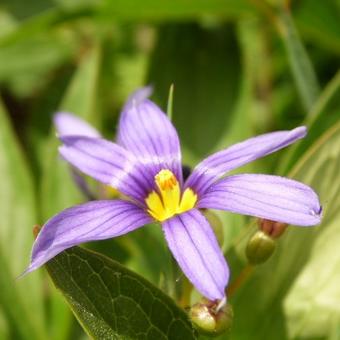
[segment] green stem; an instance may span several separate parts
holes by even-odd
[[[228,286],[227,291],[226,293],[228,298],[235,294],[238,289],[247,281],[254,269],[254,267],[248,264],[241,272],[234,282],[233,282]]]

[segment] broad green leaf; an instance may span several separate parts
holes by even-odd
[[[314,68],[302,42],[293,20],[288,10],[282,8],[279,18],[279,26],[280,30],[286,50],[288,59],[291,69],[301,100],[306,112],[309,112],[313,106],[319,94],[319,85]]]
[[[46,267],[54,283],[65,297],[76,316],[88,334],[95,339],[146,339],[151,340],[172,339],[185,340],[196,339],[195,333],[184,311],[177,307],[171,299],[144,279],[121,265],[101,255],[78,247],[74,247],[63,252],[47,263]]]
[[[340,159],[340,123],[338,123],[325,134],[304,157],[293,172],[294,176],[306,180],[318,189],[323,207],[323,221],[317,232],[317,237],[311,247],[308,260],[289,291],[285,300],[284,307],[290,337],[311,338],[328,336],[334,325],[340,326],[340,309],[337,303],[340,298],[340,289],[339,285],[340,275],[340,255],[338,250],[340,239],[340,181],[339,177]]]
[[[290,227],[283,238],[279,240],[278,248],[271,259],[266,264],[257,267],[252,276],[231,300],[236,314],[243,316],[235,321],[232,337],[253,337],[256,333],[256,339],[285,339],[296,336],[308,335],[313,338],[329,336],[329,331],[339,316],[338,306],[326,301],[325,297],[332,300],[340,294],[339,285],[336,285],[338,274],[335,270],[338,266],[339,223],[340,195],[339,167],[340,163],[340,123],[327,131],[314,145],[300,161],[292,171],[290,176],[312,186],[318,193],[324,208],[322,225],[312,228]],[[238,264],[235,260],[231,267]],[[236,257],[229,253],[231,259]],[[323,268],[317,268],[321,263]],[[306,303],[307,297],[311,299]],[[317,325],[312,323],[317,321]],[[287,335],[287,325],[289,331]]]
[[[42,297],[42,282],[39,274],[37,273],[18,281],[14,279],[22,273],[29,262],[30,252],[33,238],[32,229],[37,220],[36,203],[31,175],[17,141],[4,107],[0,101],[0,173],[1,177],[0,208],[1,223],[0,230],[0,266],[1,270],[0,281],[0,304],[4,313],[12,320],[14,326],[23,339],[46,339],[44,320],[44,311]]]

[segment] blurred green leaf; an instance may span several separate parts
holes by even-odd
[[[9,332],[9,327],[6,318],[1,308],[0,311],[0,339],[1,339],[5,340],[10,339]]]
[[[239,51],[233,27],[227,26],[203,27],[197,24],[175,24],[162,26],[159,32],[158,41],[153,54],[148,82],[154,85],[156,97],[165,109],[167,101],[170,85],[174,83],[175,91],[173,102],[173,121],[180,135],[182,144],[190,153],[188,158],[197,158],[207,154],[216,144],[229,121],[237,96],[237,91],[239,87],[239,74],[240,70]],[[229,53],[232,49],[233,53]]]
[[[84,7],[81,6],[78,8],[67,10],[60,7],[54,7],[39,14],[31,17],[18,24],[7,33],[9,34],[2,34],[0,40],[0,47],[8,46],[12,44],[21,43],[21,42],[36,36],[42,33],[50,33],[52,29],[67,23],[71,23],[77,19],[86,18],[93,16],[93,9],[86,6]]]
[[[323,205],[323,221],[316,232],[315,240],[311,247],[308,260],[294,282],[285,300],[284,309],[287,317],[289,334],[292,337],[314,338],[328,336],[334,324],[340,326],[340,309],[336,301],[340,300],[340,289],[339,285],[340,275],[340,254],[338,250],[340,239],[340,181],[339,177],[340,159],[340,121],[335,126],[328,130],[318,142],[311,148],[293,171],[294,177],[308,181],[311,185],[317,188]]]
[[[45,327],[44,323],[45,319],[42,296],[42,282],[38,272],[16,282],[15,277],[22,273],[28,264],[33,237],[32,229],[37,220],[36,211],[36,202],[31,175],[17,141],[4,107],[0,101],[0,173],[2,181],[0,195],[0,213],[1,217],[0,238],[0,265],[1,269],[0,282],[0,302],[3,311],[11,321],[23,339],[46,339]]]
[[[30,2],[29,6],[23,6],[23,3],[19,0],[2,0],[2,7],[9,12],[17,19],[22,20],[54,7],[55,5],[53,0],[30,0]]]
[[[16,22],[16,21],[11,14],[4,10],[0,8],[0,38],[9,34],[15,30],[17,25]]]
[[[168,275],[171,269],[169,264],[170,252],[166,245],[166,242],[160,224],[155,223],[139,229],[134,232],[115,240],[119,244],[125,247],[125,249],[129,251],[130,258],[126,261],[126,265],[134,271],[156,285],[159,284],[161,275]],[[176,284],[174,281],[168,284]],[[111,258],[113,253],[111,248]]]
[[[338,54],[340,53],[340,6],[333,0],[326,0],[322,1],[304,1],[294,2],[293,13],[296,24],[307,39]]]
[[[289,11],[284,8],[280,11],[279,20],[279,26],[280,30],[286,50],[291,69],[301,100],[306,112],[309,112],[312,108],[319,94],[319,86],[316,74],[308,54],[307,53],[297,30],[294,22]]]
[[[290,148],[282,162],[280,163],[279,170],[280,174],[287,174],[288,172],[313,142],[317,140],[323,133],[337,122],[340,118],[340,71],[338,71],[334,77],[324,89],[312,109],[305,122],[308,128],[308,134],[306,138]]]
[[[56,32],[40,33],[40,34],[12,44],[0,47],[0,82],[5,84],[16,94],[20,97],[29,96],[35,93],[45,85],[50,78],[52,71],[62,64],[66,60],[71,57],[74,52],[77,45],[75,40],[72,35],[65,32],[60,31]]]
[[[63,252],[47,263],[46,267],[57,288],[62,292],[80,322],[88,334],[95,339],[175,339],[182,340],[196,339],[195,333],[185,313],[166,295],[145,280],[119,264],[101,255],[78,247],[74,247]]]
[[[43,173],[42,194],[42,206],[43,218],[46,219],[63,209],[70,206],[81,202],[83,198],[75,184],[70,171],[69,165],[64,161],[59,158],[57,149],[59,142],[56,136],[54,128],[52,132],[46,147],[46,157],[45,162],[46,166]],[[97,78],[100,61],[100,52],[99,47],[95,47],[84,55],[81,63],[59,107],[59,111],[66,111],[78,115],[93,124],[98,125],[100,118],[95,106],[97,91]]]
[[[287,326],[290,338],[324,338],[331,334],[333,327],[340,328],[340,309],[338,303],[340,300],[340,291],[339,287],[340,275],[339,231],[340,214],[337,214],[328,225],[326,230],[318,237],[311,251],[310,258],[295,281],[286,297],[284,304],[284,309],[287,320]]]
[[[253,337],[256,333],[256,339],[285,339],[309,333],[310,338],[327,337],[334,321],[338,319],[339,313],[338,305],[334,309],[334,304],[326,302],[323,298],[327,297],[332,300],[340,294],[340,286],[335,284],[339,275],[335,270],[339,265],[338,247],[339,239],[340,180],[339,176],[340,154],[340,122],[324,134],[305,155],[291,172],[290,176],[312,186],[318,193],[324,208],[322,225],[312,228],[304,228],[290,227],[279,243],[279,247],[272,258],[264,265],[257,267],[253,275],[231,300],[235,310],[235,315],[243,315],[235,321],[232,337]],[[315,269],[322,262],[323,268]],[[300,291],[303,284],[305,295]],[[306,299],[312,296],[308,304]],[[318,321],[318,327],[312,323]],[[295,317],[299,310],[299,318]],[[240,248],[238,252],[245,250]],[[305,285],[308,279],[308,287]]]
[[[104,15],[127,19],[139,19],[143,20],[148,19],[154,20],[195,19],[213,15],[220,17],[233,17],[248,14],[253,11],[253,7],[250,2],[243,0],[163,0],[162,2],[151,0],[144,0],[142,4],[139,0],[116,0],[114,1],[106,0],[102,11]]]
[[[26,20],[14,30],[0,40],[0,45],[11,43],[50,29],[59,25],[72,22],[77,19],[86,18],[112,23],[113,18],[124,21],[139,20],[141,21],[148,20],[158,21],[163,20],[175,20],[177,21],[187,19],[195,20],[214,16],[220,18],[237,18],[240,16],[248,15],[254,12],[254,6],[249,2],[245,0],[166,0],[159,2],[152,0],[147,0],[142,3],[137,0],[117,0],[113,1],[107,0],[103,2],[94,0],[82,1],[71,1],[58,0],[60,6],[46,6],[50,8],[30,17]]]
[[[45,148],[45,155],[43,172],[42,176],[41,199],[41,208],[43,222],[58,212],[68,207],[84,201],[84,197],[76,186],[70,170],[70,166],[58,156],[58,149],[59,141],[53,128],[51,134],[47,142]],[[99,121],[100,118],[95,110],[95,104],[97,92],[97,78],[100,62],[100,48],[97,46],[87,51],[83,57],[82,61],[71,82],[60,105],[59,109],[63,111],[68,111],[92,122]],[[54,339],[65,339],[69,331],[70,323],[70,315],[67,308],[58,296],[53,295],[51,304],[52,312],[51,332]]]
[[[262,31],[262,24],[260,20],[252,18],[249,18],[238,21],[236,33],[241,53],[241,68],[238,82],[240,83],[235,101],[235,105],[231,106],[229,114],[231,118],[229,122],[223,126],[224,130],[215,149],[220,150],[260,133],[266,132],[271,122],[271,105],[270,98],[271,94],[270,83],[270,62],[267,53],[268,47],[266,37]],[[227,212],[217,212],[222,219],[224,226],[224,244],[223,249],[226,250],[232,245],[236,237],[242,232],[243,228],[247,223],[247,218],[242,215],[226,213]],[[248,164],[232,172],[234,173],[257,172],[263,169],[262,163],[259,161]]]

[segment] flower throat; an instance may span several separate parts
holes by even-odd
[[[152,191],[145,200],[149,212],[156,220],[161,221],[168,219],[177,214],[179,214],[191,209],[195,206],[197,200],[197,196],[192,189],[188,188],[181,194],[180,186],[174,174],[169,169],[161,169],[155,177],[155,183],[159,191]]]

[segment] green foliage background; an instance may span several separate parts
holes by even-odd
[[[174,297],[188,285],[173,264],[159,226],[151,225],[121,238],[85,245],[109,258],[76,248],[51,261],[47,267],[52,281],[43,269],[19,280],[14,280],[27,266],[33,241],[32,228],[66,207],[86,201],[74,183],[67,165],[59,159],[57,152],[58,143],[52,124],[52,115],[58,110],[70,111],[95,124],[110,140],[114,137],[119,111],[127,97],[133,90],[146,84],[154,85],[153,99],[166,110],[170,85],[174,83],[173,120],[181,138],[185,164],[192,165],[209,153],[256,134],[303,125],[308,125],[309,134],[303,141],[287,149],[246,166],[240,172],[260,172],[285,175],[309,184],[319,193],[324,209],[323,224],[313,228],[291,228],[279,241],[275,254],[269,261],[255,269],[249,278],[229,299],[235,311],[234,325],[230,332],[219,339],[340,339],[340,71],[340,1],[336,0],[93,0],[1,0],[0,5],[0,280],[0,339],[85,339],[88,335],[100,339],[205,339],[193,330],[183,311],[157,287]],[[223,250],[232,269],[232,282],[246,265],[244,247],[254,228],[252,219],[221,212],[224,237]],[[83,329],[74,318],[72,308]],[[84,266],[80,274],[75,270]],[[191,302],[198,299],[194,293]],[[91,182],[92,189],[99,189]]]

